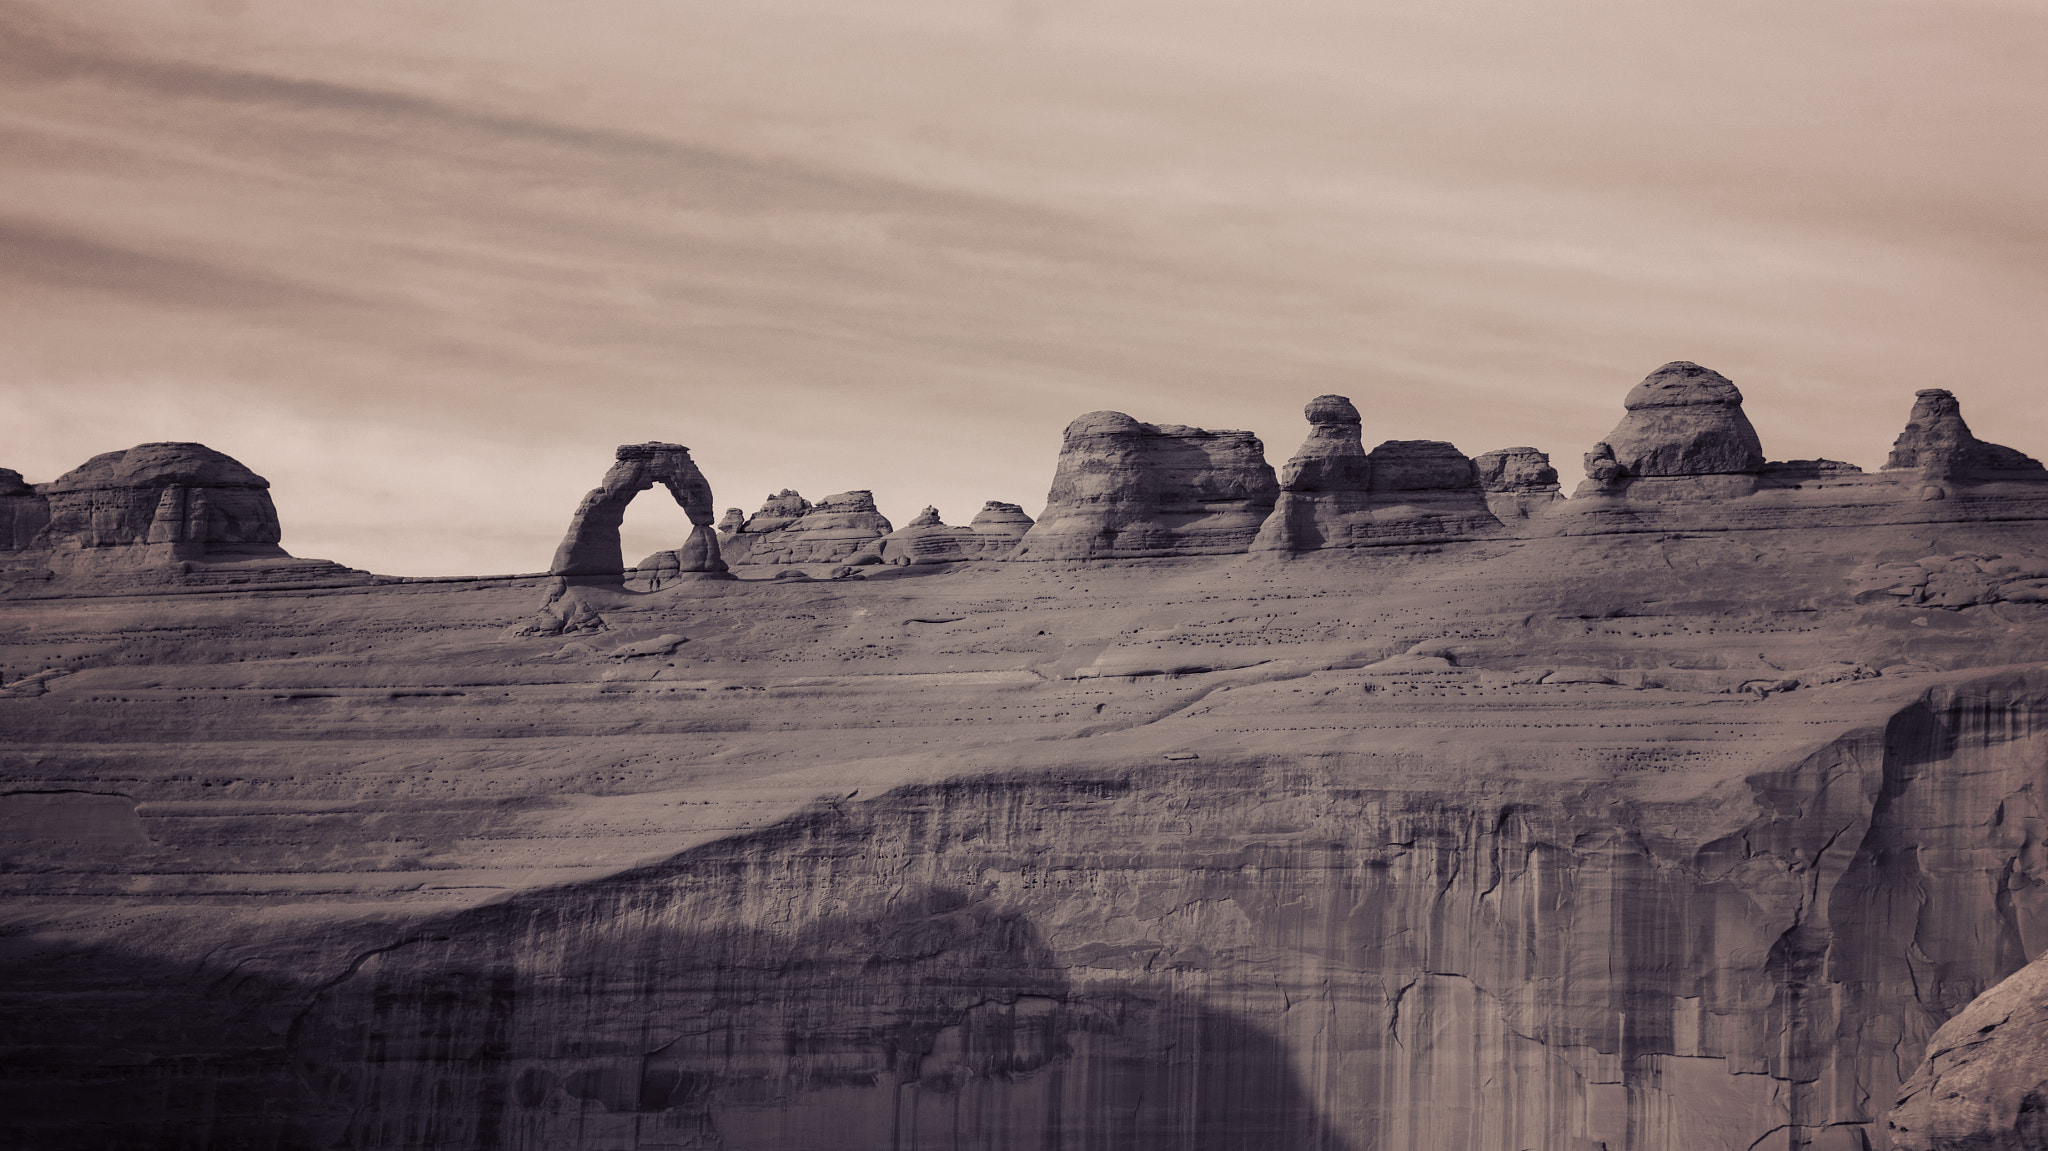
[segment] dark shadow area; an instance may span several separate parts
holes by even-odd
[[[921,856],[904,814],[945,800],[946,784],[811,813],[606,880],[533,892],[449,917],[401,939],[367,947],[342,971],[294,984],[100,953],[6,966],[2,1142],[17,1148],[673,1148],[1178,1151],[1353,1151],[1323,1127],[1280,1042],[1252,1021],[1207,1007],[1198,993],[1157,976],[1075,987],[1032,920],[954,886],[901,880]]]

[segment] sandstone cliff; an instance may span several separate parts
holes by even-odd
[[[677,579],[649,595],[600,582],[563,589],[552,629],[519,626],[548,580],[11,601],[0,625],[0,1001],[0,1145],[25,1147],[973,1149],[1036,1147],[1502,1151],[1858,1151],[1883,1144],[1886,1107],[1907,1137],[1937,1129],[1916,1100],[2024,1129],[2030,1086],[2014,1075],[1974,1087],[1978,1004],[2022,1004],[1989,1033],[2003,1044],[2029,1030],[2027,977],[1978,1000],[2048,949],[2048,484],[1929,476],[1921,465],[1873,476],[1814,460],[1758,467],[1752,493],[1723,499],[1613,492],[1469,538],[1305,552],[1284,563],[1226,553],[1125,562],[877,565],[868,579]],[[1250,450],[1189,429],[1111,427],[1129,454],[1074,459],[1062,516],[1161,507],[1127,498],[1166,456],[1210,483],[1220,457],[1256,481]],[[1478,465],[1437,441],[1394,441],[1363,457],[1367,496],[1542,494],[1542,469],[1527,452]]]
[[[1144,424],[1120,412],[1087,413],[1068,424],[1045,511],[1026,533],[1011,558],[1046,560],[1217,554],[1246,551],[1274,506],[1279,489],[1258,437],[1244,431],[1212,431],[1179,425]]]

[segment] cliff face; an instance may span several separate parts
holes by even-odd
[[[639,583],[525,579],[13,599],[0,632],[0,1144],[25,1148],[996,1148],[1868,1151],[1892,1131],[2020,1137],[2031,1080],[1970,1085],[1969,1003],[2048,950],[2048,484],[1925,463],[1873,477],[1819,460],[1724,472],[1628,474],[1610,443],[1587,500],[1556,501],[1541,453],[1512,449],[1475,463],[1440,441],[1391,441],[1368,455],[1328,396],[1282,496],[1322,531],[1343,491],[1381,526],[1511,496],[1517,516],[1472,535],[1239,556],[1272,482],[1252,437],[1094,416],[1076,422],[1045,519],[994,505],[965,530],[925,517],[887,545],[980,537],[1111,563],[868,564],[861,579],[812,580],[775,564],[712,580],[653,557]],[[789,491],[731,536],[776,548],[881,546],[864,492],[808,504]],[[572,540],[658,476],[625,457]],[[2010,1024],[2036,996],[2025,978],[1978,1003]],[[1918,451],[1964,443],[1936,410]],[[0,482],[0,499],[33,502],[41,490]],[[1708,498],[1730,475],[1748,494]]]

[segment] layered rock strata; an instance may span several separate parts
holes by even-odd
[[[893,531],[891,523],[876,509],[871,492],[862,489],[825,496],[814,505],[787,489],[769,500],[732,540],[736,546],[734,562],[751,565],[778,564],[838,563],[871,550],[875,543]]]
[[[1018,505],[989,500],[966,527],[945,525],[935,507],[927,506],[908,524],[876,542],[873,553],[887,563],[903,565],[1006,558],[1033,523]]]
[[[1586,455],[1588,482],[1580,487],[1579,495],[1597,495],[1625,491],[1637,498],[1723,498],[1755,491],[1755,478],[1766,464],[1760,440],[1742,409],[1742,395],[1735,385],[1720,373],[1687,361],[1676,361],[1660,367],[1632,389],[1624,400],[1624,419]]]
[[[360,576],[326,561],[297,559],[278,546],[282,533],[267,481],[230,457],[198,443],[161,442],[101,454],[51,482],[31,486],[16,472],[0,468],[0,563],[17,574],[41,568],[53,576],[113,580],[125,585],[204,583],[211,578],[274,580]]]
[[[1275,504],[1279,489],[1258,437],[1244,431],[1214,431],[1180,425],[1142,423],[1123,413],[1103,411],[1085,414],[1068,425],[1045,510],[1022,538],[1011,558],[1041,560],[1217,554],[1246,551]]]
[[[1887,470],[1918,469],[1931,481],[1963,481],[2034,480],[2048,479],[2042,463],[2012,448],[1977,439],[1963,419],[1957,399],[1947,389],[1926,389],[1918,391],[1913,409],[1884,466]]]
[[[1475,468],[1490,511],[1505,524],[1539,515],[1563,498],[1558,474],[1545,453],[1533,447],[1518,446],[1483,453],[1474,458]]]
[[[619,533],[627,506],[636,496],[659,483],[664,486],[692,523],[694,529],[678,553],[678,570],[696,573],[718,573],[726,570],[712,526],[714,515],[711,488],[683,445],[659,442],[618,446],[614,463],[599,485],[580,502],[550,567],[550,573],[572,584],[624,585],[626,573]],[[681,561],[686,554],[689,567]]]
[[[1346,397],[1326,394],[1311,401],[1304,411],[1311,428],[1308,439],[1281,471],[1277,504],[1253,543],[1253,550],[1291,553],[1386,544],[1428,542],[1496,533],[1501,525],[1489,509],[1473,463],[1449,443],[1438,441],[1386,441],[1368,453],[1362,447],[1361,415]]]
[[[1887,1117],[1886,1130],[1894,1151],[2035,1151],[2048,1146],[2048,953],[1977,997],[1940,1027],[1928,1042],[1928,1057],[1902,1087],[1897,1102]]]

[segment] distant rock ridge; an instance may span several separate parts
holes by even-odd
[[[1446,441],[1388,440],[1367,453],[1362,445],[1362,417],[1347,397],[1326,394],[1309,401],[1304,414],[1310,425],[1309,437],[1281,471],[1277,503],[1252,544],[1252,550],[1287,553],[1470,537],[1498,531],[1500,523],[1489,509],[1474,463]]]
[[[969,560],[1006,558],[1033,523],[1019,505],[989,500],[967,526],[949,526],[944,524],[935,506],[927,506],[908,524],[876,542],[875,553],[882,561],[901,566]]]
[[[361,576],[328,561],[295,559],[279,545],[282,533],[267,481],[231,457],[195,442],[157,442],[100,454],[54,481],[33,486],[12,469],[0,469],[0,563],[17,576],[41,568],[51,577],[87,577],[127,585],[202,583],[233,566],[235,582]]]
[[[766,500],[761,510],[747,520],[739,531],[725,540],[733,563],[749,565],[819,563],[839,563],[865,552],[894,529],[888,520],[877,511],[871,491],[857,490],[828,495],[813,505],[788,488]]]
[[[1245,431],[1213,431],[1181,425],[1143,423],[1119,411],[1085,413],[1068,425],[1044,513],[1023,537],[1012,559],[1067,560],[1225,554],[1245,551],[1274,507],[1279,487],[1257,436]]]
[[[2017,450],[1977,439],[1963,419],[1957,399],[1946,389],[1920,389],[1905,428],[1897,438],[1884,469],[1920,469],[1931,480],[2045,479],[2043,464]]]
[[[627,578],[619,534],[626,508],[637,495],[661,483],[686,513],[694,530],[677,552],[677,571],[715,574],[727,570],[711,527],[714,512],[711,488],[683,445],[659,442],[618,446],[614,463],[597,487],[587,494],[577,508],[549,569],[553,575],[572,584],[623,585]]]

